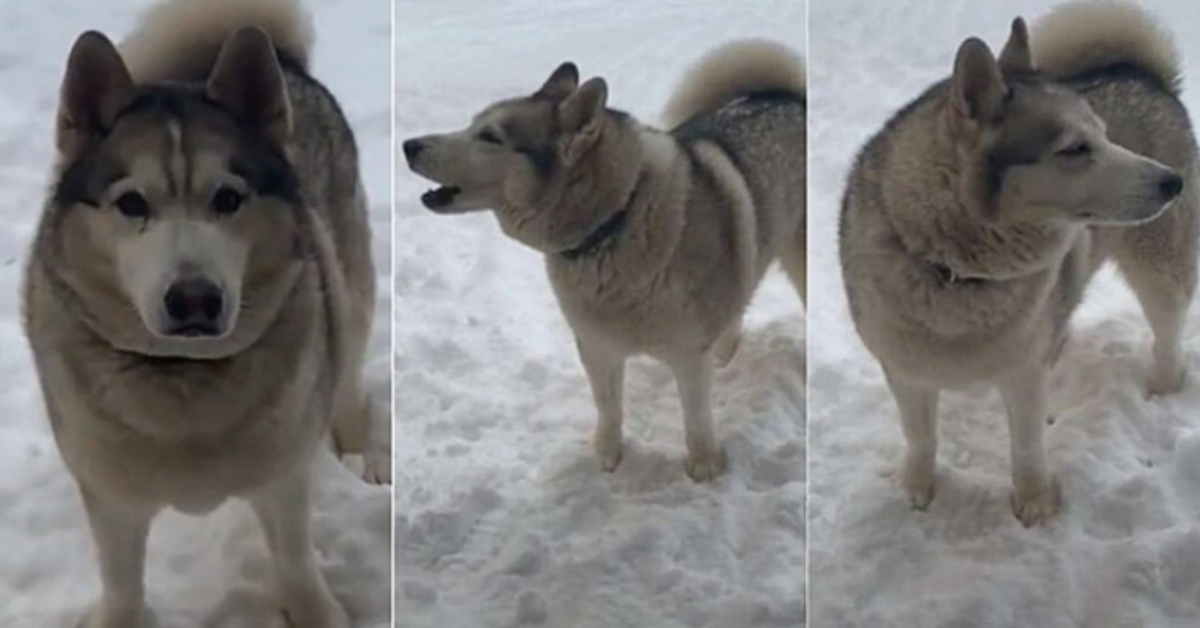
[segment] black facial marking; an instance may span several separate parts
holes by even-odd
[[[515,151],[529,159],[538,175],[544,178],[550,176],[557,161],[557,150],[550,138],[538,138],[539,133],[534,133],[533,129],[523,128],[521,123],[513,120],[508,120],[499,123],[499,129],[503,136],[509,139],[509,146]],[[551,121],[552,130],[551,137],[557,132],[557,123],[552,116]],[[523,142],[519,138],[526,138]],[[485,129],[485,133],[491,131]]]
[[[112,183],[129,175],[118,170],[119,166],[101,154],[103,140],[111,133],[112,129],[107,129],[104,133],[91,139],[89,146],[81,152],[82,156],[66,166],[54,186],[52,198],[55,206],[64,209],[80,204],[92,207],[99,207],[101,197]],[[118,113],[113,125],[123,117],[141,112],[158,111],[175,118],[183,118],[187,113],[188,103],[197,101],[201,92],[198,88],[171,83],[140,85],[131,103]]]
[[[1038,89],[1036,85],[1019,86],[1012,90],[1014,97],[1005,111],[1006,119],[1002,133],[988,152],[985,165],[986,193],[990,201],[999,193],[1008,170],[1014,167],[1036,163],[1049,153],[1063,130],[1053,113],[1054,107],[1038,105],[1032,92],[1018,93],[1022,88],[1031,90]]]
[[[53,203],[58,207],[64,208],[79,204],[94,207],[100,207],[100,199],[111,184],[127,176],[125,172],[118,170],[116,165],[101,159],[92,151],[84,151],[85,157],[75,160],[65,168],[54,186],[52,194]]]
[[[520,146],[514,148],[520,153],[530,160],[538,174],[543,177],[549,176],[552,172],[557,162],[557,153],[554,146],[547,144],[540,145]]]
[[[243,133],[228,166],[231,172],[243,178],[257,195],[280,198],[293,206],[301,203],[300,182],[281,147],[266,139]],[[112,161],[103,155],[103,142],[108,134],[96,137],[79,158],[65,167],[54,186],[53,199],[56,206],[64,209],[78,204],[99,207],[100,199],[111,183],[125,176]],[[175,83],[141,85],[131,103],[117,115],[117,120],[130,115],[149,112],[172,119],[187,120],[206,110],[217,115],[228,115],[221,106],[205,97],[203,86]]]
[[[155,111],[173,119],[185,119],[191,107],[194,107],[196,102],[205,100],[201,89],[195,86],[173,83],[146,85],[139,87],[135,96],[128,106],[117,115],[117,120],[124,116],[140,112]]]
[[[278,198],[294,206],[302,205],[300,182],[295,172],[280,148],[262,140],[247,139],[239,145],[237,153],[232,157],[228,166],[230,172],[242,178],[258,196]]]
[[[103,190],[95,190],[93,171],[95,166],[87,160],[81,159],[73,162],[64,170],[54,186],[53,195],[53,201],[56,206],[63,207],[68,207],[78,204],[82,204],[98,208],[99,203],[97,199]]]

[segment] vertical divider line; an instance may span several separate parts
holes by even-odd
[[[390,267],[389,277],[391,282],[390,290],[389,333],[390,348],[389,365],[390,370],[388,404],[388,413],[390,441],[389,454],[392,458],[390,466],[392,475],[390,484],[389,525],[390,563],[389,567],[390,623],[394,628],[397,624],[396,611],[396,467],[396,435],[397,429],[395,412],[396,404],[396,341],[397,333],[396,316],[398,296],[397,292],[395,219],[396,183],[396,54],[397,44],[396,0],[383,0],[389,3],[390,9],[389,83],[390,91],[390,130],[388,228]]]
[[[812,230],[805,224],[805,284],[806,288],[805,303],[805,336],[804,403],[805,407],[804,426],[805,453],[804,522],[805,549],[804,554],[804,580],[805,626],[811,626],[812,599],[809,593],[812,589],[810,556],[811,548],[810,506],[811,464],[812,457],[809,448],[810,434],[811,365],[808,342],[812,337],[810,326],[812,299],[808,287],[813,285],[809,278],[812,273],[811,246]],[[811,3],[818,0],[805,0],[804,30],[805,114],[805,220],[807,224],[812,213],[811,194],[812,182],[809,176],[811,172],[812,144],[811,106],[813,99],[811,63],[811,34],[810,23]]]

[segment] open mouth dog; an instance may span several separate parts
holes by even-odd
[[[458,197],[462,190],[457,186],[447,185],[430,189],[421,195],[421,202],[428,209],[436,211],[452,204],[456,197]]]

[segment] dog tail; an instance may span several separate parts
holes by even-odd
[[[1052,76],[1067,79],[1118,65],[1133,66],[1153,76],[1172,94],[1179,95],[1181,76],[1180,57],[1172,37],[1146,10],[1131,2],[1115,0],[1078,0],[1057,7],[1034,23],[1029,37],[1035,66]]]
[[[296,0],[165,0],[151,7],[142,14],[134,30],[118,46],[135,82],[182,81],[202,81],[207,77],[227,36],[239,28],[258,26],[270,36],[279,55],[307,70],[315,37],[311,19]]]
[[[687,72],[666,106],[661,117],[665,128],[673,128],[698,114],[711,111],[740,97],[763,93],[781,92],[804,98],[806,93],[806,78],[804,61],[800,56],[781,44],[763,39],[747,39],[727,43],[706,54]]]

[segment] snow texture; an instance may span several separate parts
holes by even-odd
[[[28,349],[20,328],[18,292],[26,251],[41,207],[53,154],[53,114],[67,53],[76,36],[85,29],[99,29],[118,39],[131,28],[144,0],[41,0],[0,3],[0,232],[0,295],[0,357],[0,628],[74,628],[99,592],[99,578],[80,500],[52,440]],[[230,502],[201,518],[167,512],[156,520],[149,543],[146,589],[160,628],[258,628],[283,625],[273,597],[271,564],[257,522],[244,503]],[[375,234],[373,249],[380,277],[378,314],[367,369],[380,416],[386,416],[390,389],[390,149],[390,8],[387,2],[307,0],[318,27],[313,71],[338,97],[358,134]],[[317,462],[319,480],[314,527],[320,565],[333,590],[361,628],[390,626],[390,489],[385,486],[369,486],[327,454]]]
[[[837,257],[836,223],[844,184],[855,151],[898,109],[930,84],[948,75],[957,45],[968,36],[980,36],[998,51],[1016,14],[1034,19],[1050,6],[1046,1],[850,1],[812,4],[810,72],[810,286],[811,292],[810,429],[811,621],[813,626],[1034,627],[1179,627],[1200,625],[1200,339],[1200,308],[1194,307],[1184,335],[1192,377],[1181,395],[1147,400],[1144,391],[1151,337],[1136,300],[1111,269],[1097,277],[1073,323],[1073,338],[1053,378],[1051,401],[1057,420],[1047,432],[1048,456],[1063,491],[1064,509],[1048,526],[1025,530],[1009,511],[1009,440],[999,396],[986,386],[942,395],[937,495],[928,513],[912,512],[891,476],[904,446],[896,409],[876,361],[865,351],[849,320]],[[1175,34],[1185,62],[1184,101],[1195,115],[1200,102],[1188,69],[1200,68],[1200,15],[1192,2],[1144,2]]]
[[[780,270],[771,271],[751,308],[740,353],[716,378],[714,403],[718,435],[729,456],[730,470],[713,485],[696,485],[683,473],[684,443],[679,401],[668,369],[646,359],[633,360],[627,372],[625,458],[615,474],[602,473],[589,445],[596,415],[571,334],[554,300],[539,255],[504,237],[490,214],[439,217],[422,208],[417,197],[431,184],[408,172],[398,158],[396,213],[397,346],[396,401],[397,625],[406,628],[545,626],[582,628],[802,626],[804,622],[804,320],[801,303]],[[645,3],[604,1],[414,2],[397,3],[397,139],[464,127],[472,114],[494,100],[532,93],[562,60],[575,60],[584,77],[603,75],[609,82],[610,105],[653,123],[684,70],[703,53],[732,38],[765,35],[803,51],[805,6],[796,0],[744,3],[714,0]]]

